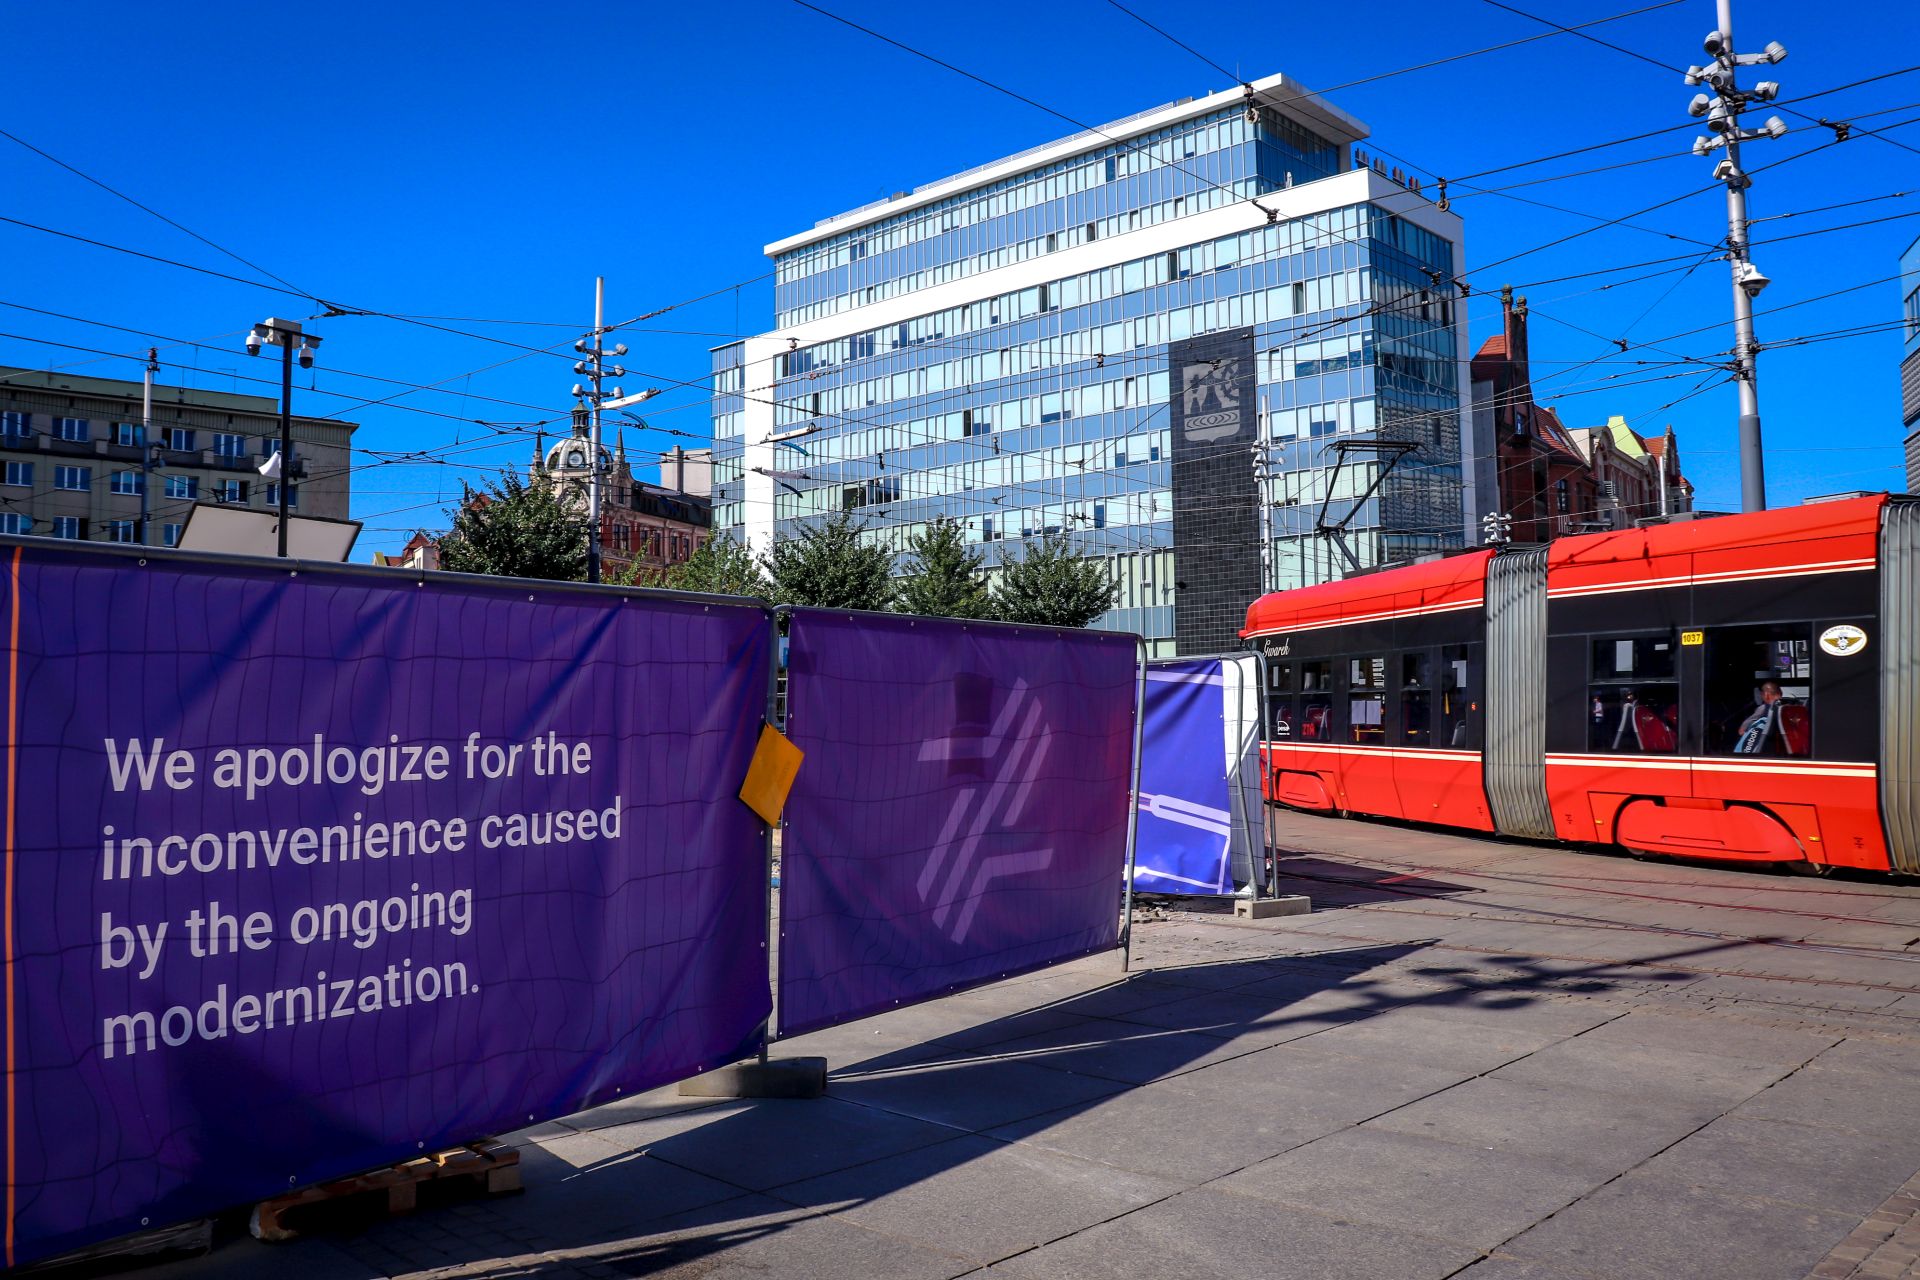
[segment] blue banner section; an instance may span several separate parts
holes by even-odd
[[[787,806],[782,863],[779,1034],[796,1034],[1117,945],[1121,909],[1137,671],[1135,636],[798,609],[790,620],[789,737],[807,753]]]
[[[7,931],[7,1263],[23,1262],[495,1134],[674,1080],[753,1052],[770,1005],[765,956],[762,823],[736,799],[764,713],[771,629],[758,606],[509,583],[198,560],[4,545]]]
[[[1233,894],[1232,839],[1236,818],[1228,770],[1223,663],[1218,659],[1155,661],[1147,667],[1134,889],[1140,892],[1195,895]]]

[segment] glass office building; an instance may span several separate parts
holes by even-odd
[[[767,247],[776,267],[775,329],[713,351],[715,527],[760,549],[824,513],[857,508],[873,536],[898,543],[938,516],[954,517],[994,564],[1040,533],[1064,530],[1084,554],[1109,559],[1123,588],[1119,604],[1099,625],[1145,633],[1158,654],[1231,648],[1246,604],[1263,589],[1304,585],[1464,543],[1461,465],[1468,390],[1459,219],[1357,150],[1366,127],[1280,75],[1239,91],[1174,103],[842,214]]]

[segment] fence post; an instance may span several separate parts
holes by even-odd
[[[1137,824],[1144,718],[1144,695],[1147,673],[1147,652],[1144,638],[1136,636],[1137,671],[1133,734],[1133,751],[1128,803],[1125,874],[1123,895],[1122,952],[1122,972],[1126,973],[1130,969],[1133,889],[1135,876]]]

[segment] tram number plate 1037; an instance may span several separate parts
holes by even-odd
[[[1680,642],[1683,647],[1703,646],[1704,642],[1704,630],[1682,630]]]

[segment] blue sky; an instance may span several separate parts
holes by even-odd
[[[461,483],[530,456],[525,423],[565,417],[571,360],[519,349],[567,343],[591,322],[593,276],[607,276],[610,319],[681,305],[629,331],[628,387],[663,385],[638,452],[705,441],[707,347],[772,325],[764,244],[842,210],[1073,131],[1051,116],[785,0],[683,6],[88,4],[0,8],[0,43],[12,58],[0,127],[337,307],[440,320],[344,316],[309,323],[326,341],[319,370],[299,380],[295,406],[361,421],[353,514],[367,522],[356,559],[440,524]],[[1133,10],[1246,79],[1284,70],[1371,125],[1377,151],[1454,178],[1661,128],[1671,133],[1478,179],[1495,194],[1454,193],[1466,226],[1474,346],[1497,327],[1499,285],[1512,282],[1531,299],[1537,393],[1577,427],[1620,413],[1646,433],[1673,422],[1704,507],[1738,509],[1734,389],[1678,358],[1722,359],[1732,343],[1727,269],[1706,248],[1725,231],[1724,196],[1696,157],[1679,74],[1569,34],[1340,89],[1345,84],[1548,30],[1487,0],[1380,1],[1355,9],[1136,0]],[[1759,335],[1773,344],[1877,324],[1878,331],[1782,346],[1760,357],[1770,500],[1900,485],[1897,257],[1920,229],[1919,70],[1920,38],[1920,8],[1890,1],[1835,12],[1777,0],[1738,0],[1739,48],[1783,41],[1782,102],[1874,76],[1873,83],[1791,104],[1804,114],[1893,130],[1831,146],[1832,132],[1789,113],[1787,138],[1749,147],[1754,217],[1757,262],[1776,282],[1761,300]],[[242,353],[241,333],[266,315],[313,317],[310,301],[0,223],[0,334],[0,362],[136,379],[148,339],[85,320],[164,336],[165,381],[269,393],[274,370]],[[1229,78],[1104,0],[926,6],[821,0],[830,9],[1091,125],[1232,84]],[[267,277],[0,137],[0,215],[259,281]],[[1696,62],[1715,11],[1709,0],[1684,0],[1589,31],[1668,67]],[[1639,7],[1634,0],[1530,0],[1519,7],[1570,26]],[[1664,208],[1536,253],[1537,246],[1678,196]],[[1584,273],[1692,252],[1701,256],[1598,276]],[[441,387],[370,405],[405,389],[377,377]]]

